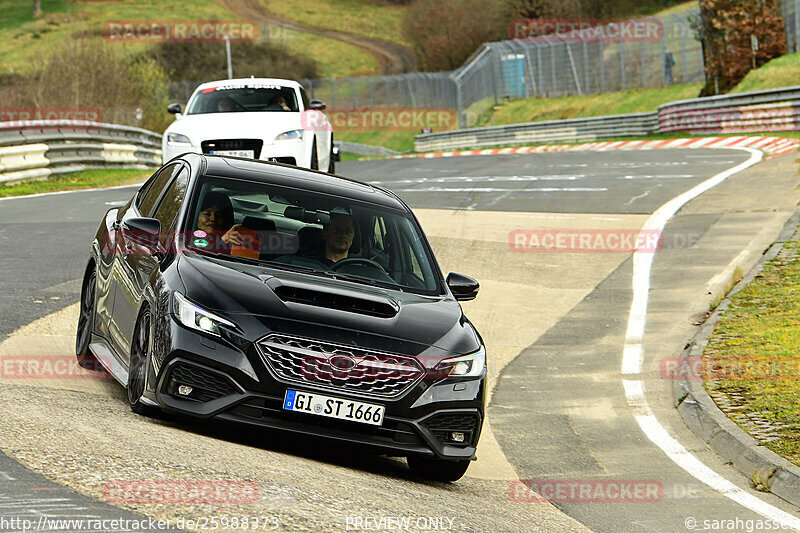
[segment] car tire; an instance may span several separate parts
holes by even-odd
[[[134,413],[146,416],[155,416],[159,410],[142,402],[146,381],[147,371],[150,364],[150,345],[151,313],[147,307],[141,311],[135,327],[130,355],[130,362],[128,370],[127,394],[130,407]]]
[[[448,461],[446,460],[415,456],[407,456],[407,463],[412,473],[416,476],[436,481],[447,482],[454,482],[460,479],[465,473],[471,461],[467,460]]]
[[[96,305],[96,272],[93,266],[92,269],[85,278],[82,286],[79,315],[76,336],[76,356],[78,364],[83,368],[97,371],[102,370],[102,367],[97,359],[91,351],[89,347],[91,339],[91,334],[94,326]]]
[[[312,170],[319,170],[316,141],[315,139],[312,145],[310,168]]]

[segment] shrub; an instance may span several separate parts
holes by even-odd
[[[78,37],[64,41],[60,47],[41,57],[34,64],[35,72],[21,79],[15,79],[4,94],[3,106],[50,108],[98,108],[102,110],[104,121],[138,126],[156,131],[163,131],[171,120],[164,112],[167,101],[167,79],[162,69],[151,59],[129,53],[125,46],[95,38],[82,38]]]
[[[295,54],[284,46],[266,42],[233,42],[231,46],[231,59],[234,77],[272,77],[296,79],[320,77],[316,62],[309,58]],[[224,43],[158,43],[146,55],[157,62],[173,81],[207,81],[227,78],[227,61]]]
[[[507,23],[502,14],[501,4],[482,0],[414,0],[406,12],[403,22],[403,31],[419,58],[422,69],[435,71],[450,70],[459,67],[482,43],[507,38]]]

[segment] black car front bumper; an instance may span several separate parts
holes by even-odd
[[[155,401],[164,410],[197,418],[214,419],[288,431],[297,434],[322,437],[342,442],[367,446],[397,456],[418,455],[450,460],[474,459],[484,415],[485,378],[459,382],[441,381],[430,383],[423,380],[401,398],[385,400],[355,395],[347,391],[333,392],[329,389],[318,390],[310,383],[303,384],[283,382],[263,365],[253,347],[243,351],[226,342],[219,342],[181,327],[168,318],[172,349],[159,366],[156,380],[152,388]],[[316,393],[384,405],[385,414],[382,426],[377,426],[283,410],[284,395],[287,389]],[[447,442],[452,431],[466,434],[465,443]],[[179,385],[188,385],[194,388],[190,399],[178,393]]]

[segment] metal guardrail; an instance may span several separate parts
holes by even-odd
[[[730,95],[716,96],[672,102],[659,107],[659,132],[689,131],[695,133],[711,133],[769,131],[787,131],[800,129],[800,85],[782,88]]]
[[[415,149],[420,152],[433,151],[443,151],[468,148],[484,148],[496,146],[549,143],[556,142],[590,142],[601,139],[644,136],[653,134],[658,128],[658,113],[645,113],[528,123],[458,130],[447,132],[424,134],[415,137]]]
[[[25,121],[0,123],[0,184],[10,184],[28,180],[43,179],[53,175],[95,168],[158,168],[161,163],[161,135],[147,130],[133,127],[78,121]]]
[[[468,129],[417,135],[415,139],[415,150],[419,152],[456,150],[462,149],[559,142],[566,143],[591,142],[597,140],[609,140],[617,138],[646,136],[656,133],[682,132],[697,133],[738,133],[800,130],[800,85],[778,89],[678,101],[663,105],[655,112],[554,121],[538,122]]]
[[[352,142],[334,140],[334,145],[339,147],[340,151],[357,155],[368,156],[387,156],[398,155],[400,152],[381,146],[364,144]]]

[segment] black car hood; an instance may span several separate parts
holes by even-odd
[[[186,296],[200,306],[229,318],[245,330],[245,337],[252,341],[270,332],[274,332],[327,340],[335,343],[410,355],[444,356],[466,354],[478,349],[481,341],[471,324],[464,316],[460,305],[451,297],[431,297],[306,274],[292,272],[197,254],[181,254],[178,269],[187,292]]]

